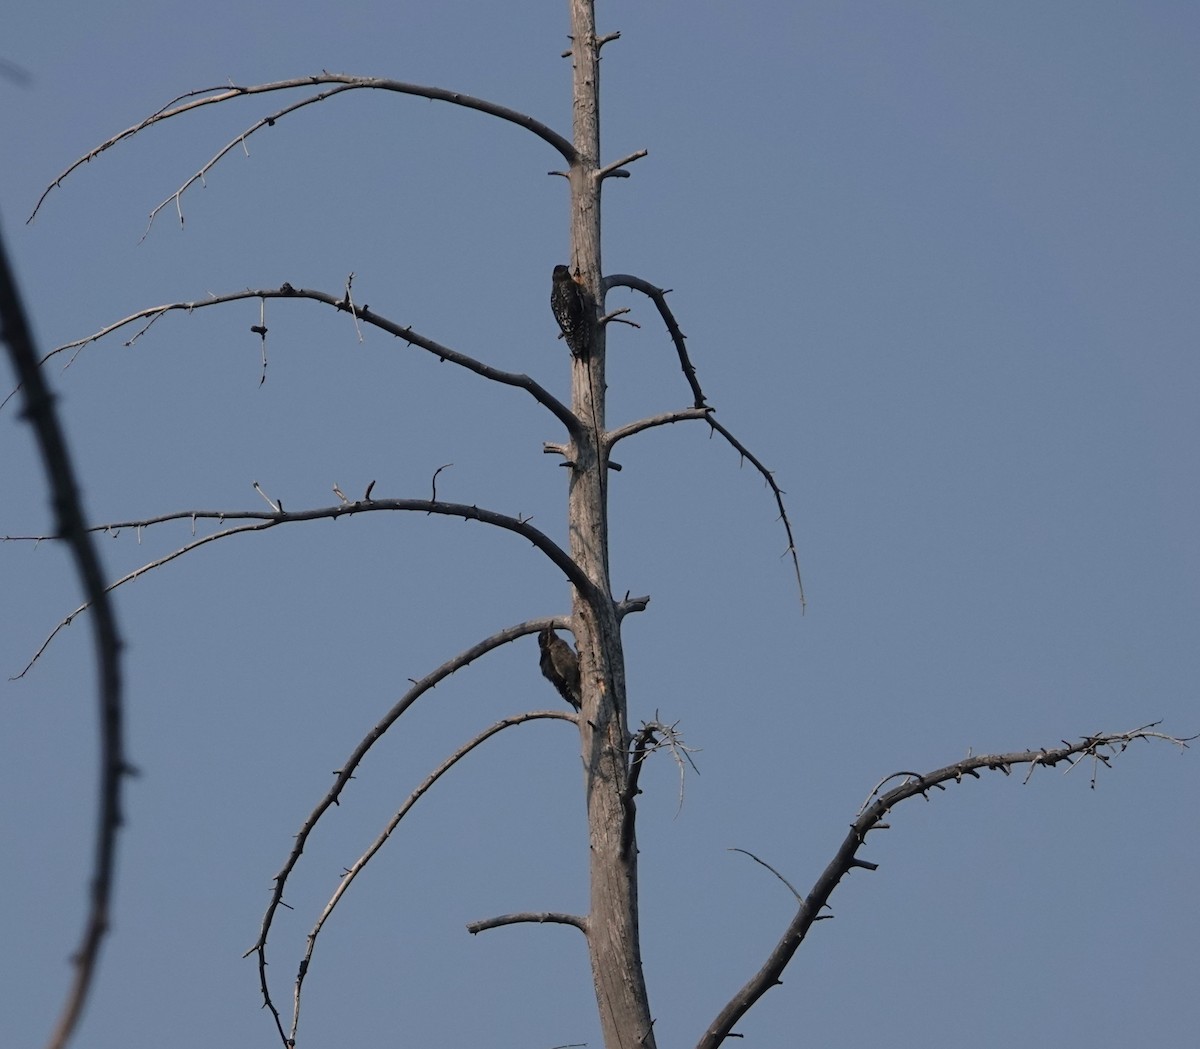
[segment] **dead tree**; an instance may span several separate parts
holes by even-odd
[[[484,639],[416,681],[337,769],[333,784],[304,821],[280,870],[256,941],[248,953],[257,960],[261,992],[284,1046],[297,1044],[301,993],[320,932],[333,909],[414,804],[468,753],[503,729],[534,719],[568,720],[578,729],[589,830],[590,896],[587,914],[543,912],[501,915],[469,925],[471,933],[522,922],[567,924],[583,932],[589,953],[599,1019],[607,1049],[654,1049],[655,1035],[639,944],[636,803],[642,766],[653,752],[667,749],[683,766],[690,758],[675,726],[654,720],[630,726],[621,631],[623,617],[646,608],[649,597],[613,596],[608,564],[608,487],[616,445],[653,427],[701,421],[757,470],[774,496],[796,580],[799,611],[804,601],[795,543],[780,488],[765,464],[714,417],[663,289],[642,276],[604,273],[601,254],[601,201],[606,180],[625,177],[644,149],[605,163],[600,153],[599,54],[618,34],[596,34],[592,0],[569,0],[574,128],[569,139],[525,113],[450,90],[378,78],[326,73],[271,83],[189,92],[84,155],[56,178],[36,206],[76,168],[156,124],[234,99],[294,92],[301,96],[257,119],[153,210],[151,220],[172,207],[182,216],[182,198],[224,157],[256,132],[341,93],[369,90],[426,98],[474,110],[523,128],[555,151],[570,205],[569,255],[554,263],[553,302],[573,383],[569,407],[528,376],[506,371],[421,333],[354,299],[352,279],[337,293],[285,283],[143,309],[46,355],[74,352],[113,332],[134,330],[133,341],[170,311],[192,312],[241,300],[257,300],[262,316],[252,330],[261,341],[265,369],[269,311],[308,299],[340,312],[356,324],[384,331],[488,382],[522,389],[562,427],[563,437],[545,447],[569,472],[567,549],[521,516],[439,498],[435,471],[429,498],[376,496],[373,482],[360,494],[334,489],[336,503],[297,510],[260,488],[266,508],[183,511],[92,526],[92,532],[142,531],[169,521],[187,521],[197,530],[192,540],[111,583],[108,591],[220,538],[304,522],[397,511],[477,521],[520,537],[535,547],[561,574],[570,587],[571,612],[515,624]],[[316,824],[336,805],[369,749],[417,700],[447,676],[503,645],[536,633],[542,640],[541,668],[573,710],[533,711],[495,723],[454,750],[411,794],[382,833],[349,868],[311,930],[290,994],[294,1004],[287,1017],[279,988],[268,979],[268,943],[287,883]],[[869,832],[882,826],[894,805],[988,771],[1106,760],[1139,738],[1184,742],[1146,725],[1128,732],[1092,735],[1053,747],[972,757],[926,774],[900,773],[898,784],[885,792],[886,778],[872,791],[841,846],[807,893],[796,892],[797,912],[760,968],[724,1006],[719,1006],[696,1045],[713,1049],[733,1035],[736,1022],[775,984],[842,878],[852,869],[875,869],[859,852]],[[611,323],[627,323],[623,308],[609,310],[608,293],[619,287],[647,296],[669,336],[690,395],[687,405],[609,429],[606,412],[606,332]],[[36,661],[57,632],[93,604],[91,598],[63,619],[31,661]],[[575,649],[553,631],[569,630]]]

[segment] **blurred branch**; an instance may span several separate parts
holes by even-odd
[[[51,393],[41,375],[32,333],[4,246],[0,238],[0,332],[25,393],[24,415],[33,429],[50,490],[57,534],[68,543],[88,603],[94,604],[93,634],[97,671],[100,735],[100,780],[95,849],[90,884],[90,901],[79,948],[73,957],[75,975],[47,1047],[59,1049],[67,1044],[77,1025],[95,977],[100,948],[108,929],[115,873],[117,831],[121,823],[121,777],[131,772],[124,753],[120,642],[114,610],[107,596],[99,556],[86,527],[81,497],[66,439],[57,417]]]
[[[842,878],[854,867],[875,870],[877,865],[858,858],[858,851],[871,830],[888,828],[883,818],[900,802],[915,796],[927,796],[931,789],[945,790],[947,782],[961,783],[965,777],[980,778],[980,770],[994,770],[1009,775],[1015,766],[1029,766],[1026,782],[1034,769],[1067,763],[1068,771],[1085,758],[1107,766],[1111,758],[1138,740],[1161,740],[1184,748],[1197,737],[1177,737],[1156,731],[1157,722],[1123,733],[1091,735],[1073,744],[1064,741],[1060,747],[970,757],[926,774],[902,773],[904,783],[880,795],[879,788],[893,776],[883,779],[860,810],[840,848],[800,905],[793,919],[757,974],[727,1003],[697,1044],[697,1049],[716,1049],[731,1033],[734,1025],[771,987],[779,985],[781,975]]]

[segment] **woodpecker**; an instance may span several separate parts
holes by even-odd
[[[544,676],[551,682],[562,697],[577,710],[581,708],[580,677],[578,656],[568,643],[560,638],[552,628],[545,628],[538,634],[538,642],[541,653],[540,660],[540,667]]]
[[[581,357],[586,354],[592,318],[589,314],[589,302],[587,293],[578,277],[573,277],[567,265],[559,264],[553,268],[551,300],[552,312],[573,356]]]

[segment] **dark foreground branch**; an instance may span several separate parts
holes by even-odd
[[[854,867],[874,870],[876,865],[858,858],[857,854],[869,831],[884,827],[883,819],[900,802],[936,789],[943,790],[948,782],[960,782],[966,777],[979,778],[980,770],[997,770],[1009,775],[1015,766],[1029,766],[1029,775],[1039,766],[1051,767],[1066,762],[1070,768],[1087,757],[1104,766],[1136,740],[1161,740],[1185,748],[1195,737],[1179,738],[1156,731],[1157,722],[1123,733],[1093,735],[1058,747],[968,758],[927,774],[901,773],[905,780],[898,786],[880,795],[880,786],[894,777],[889,776],[877,786],[857,816],[837,853],[818,879],[761,969],[723,1008],[697,1044],[697,1049],[716,1049],[731,1033],[735,1023],[772,987],[780,983],[780,978],[811,926],[818,918],[841,879]]]
[[[42,378],[28,320],[3,245],[0,241],[0,331],[25,395],[25,416],[33,428],[51,493],[57,534],[68,542],[88,602],[94,604],[93,631],[97,668],[100,733],[100,781],[95,848],[90,885],[90,898],[81,941],[73,959],[75,974],[47,1047],[57,1049],[67,1044],[79,1020],[95,976],[101,943],[108,930],[115,869],[117,832],[121,822],[120,777],[130,772],[124,752],[120,642],[113,607],[107,596],[99,556],[88,533],[79,490],[64,433],[58,421],[52,395]]]

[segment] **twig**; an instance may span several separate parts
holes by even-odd
[[[793,896],[798,902],[803,903],[803,897],[795,888],[780,872],[753,853],[741,848],[735,847],[730,847],[728,851],[738,852],[746,855],[769,871],[790,890]]]
[[[796,543],[790,521],[783,500],[784,493],[775,480],[772,472],[743,444],[724,426],[715,419],[712,414],[707,414],[704,419],[712,429],[719,434],[747,461],[756,469],[770,487],[776,502],[780,520],[784,526],[787,539],[787,546],[783,555],[791,558],[798,589],[802,614],[806,607],[806,602]]]

